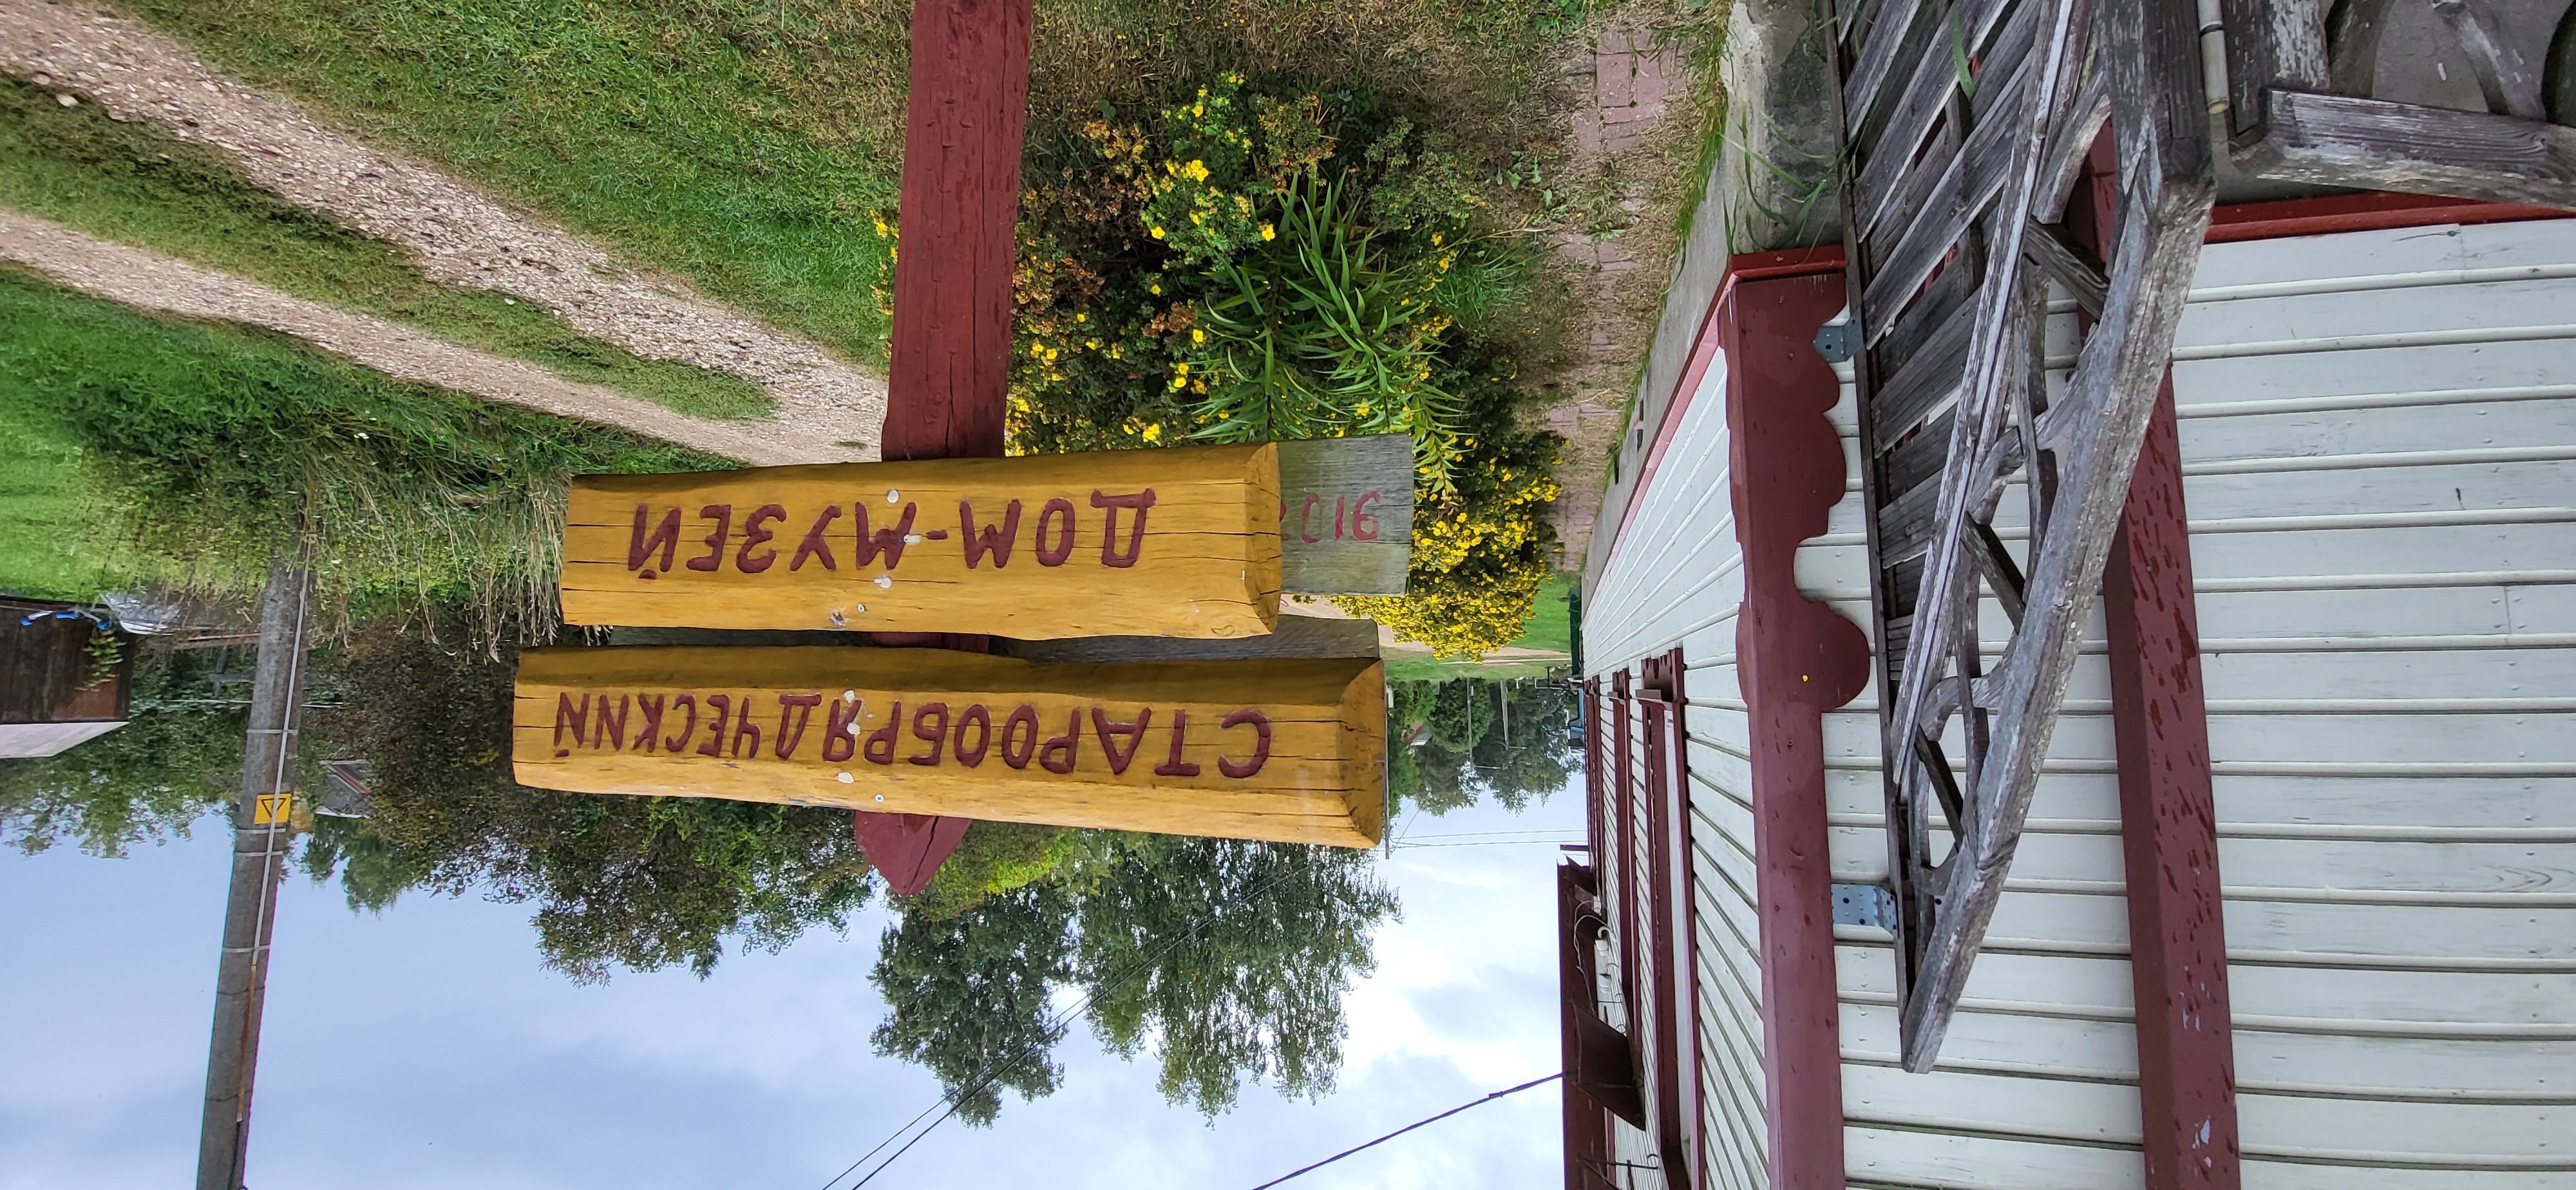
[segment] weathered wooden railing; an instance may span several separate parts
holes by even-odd
[[[2356,188],[2438,194],[2576,209],[2576,130],[2549,122],[2543,91],[2544,65],[2555,29],[2529,20],[2548,5],[2509,7],[2498,0],[2438,0],[2401,7],[2393,0],[2224,0],[2231,158],[2240,169],[2255,176]],[[2466,58],[2476,96],[2486,111],[2462,110],[2387,97],[2440,89],[2432,80],[2383,78],[2383,46],[2401,18],[2415,23],[2407,37],[2449,38]],[[2420,45],[2408,57],[2431,63]]]
[[[1994,909],[2041,770],[2214,200],[2206,109],[2193,0],[1846,0],[1836,31],[1847,149],[1844,207],[1875,613],[1882,650],[1882,741],[1905,1066],[1929,1070]],[[2063,222],[2070,191],[2108,121],[2117,198],[2090,244]],[[2053,292],[2082,308],[2086,330],[2062,388],[2043,375],[2044,328]],[[2016,555],[1996,514],[2016,488],[2028,511],[2025,547]],[[1991,594],[2009,627],[1991,664],[1979,631],[1980,603]]]

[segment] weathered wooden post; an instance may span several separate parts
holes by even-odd
[[[311,620],[313,580],[301,542],[274,560],[262,596],[259,643],[249,711],[240,800],[236,808],[233,859],[219,966],[197,1180],[198,1190],[241,1190],[269,950],[277,899],[292,833],[296,740],[300,724],[307,638]]]

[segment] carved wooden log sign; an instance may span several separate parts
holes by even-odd
[[[1369,847],[1384,831],[1384,666],[1373,658],[1054,664],[945,650],[824,647],[767,648],[545,648],[521,654],[515,695],[513,760],[519,784],[583,792],[710,797],[1062,825]]]
[[[1118,634],[1221,638],[1269,633],[1275,624],[1281,581],[1277,447],[1260,444],[1087,454],[799,466],[710,473],[580,477],[570,495],[562,572],[562,610],[567,623],[755,629],[934,631],[1037,639]]]

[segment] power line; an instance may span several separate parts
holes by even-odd
[[[1438,1121],[1500,1098],[1562,1078],[1561,1071],[1490,1094],[1406,1126],[1260,1185],[1252,1190],[1269,1190],[1304,1174]]]

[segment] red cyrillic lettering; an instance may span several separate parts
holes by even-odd
[[[1108,721],[1102,708],[1094,707],[1089,712],[1113,775],[1123,775],[1136,754],[1149,727],[1152,715],[1150,707],[1140,709],[1139,715],[1131,722],[1114,724]],[[1115,739],[1121,735],[1125,737],[1126,745],[1122,753]]]
[[[974,704],[966,708],[958,717],[953,744],[953,755],[963,765],[970,768],[979,766],[990,745],[993,729],[988,709],[983,704]],[[978,727],[977,740],[970,750],[965,741],[966,729],[970,723]]]
[[[759,508],[744,521],[745,536],[735,556],[736,568],[743,573],[762,573],[774,564],[778,551],[770,548],[755,559],[750,552],[756,547],[773,539],[774,532],[764,527],[764,521],[782,520],[786,514],[782,505],[770,504]]]
[[[637,708],[642,719],[634,746],[636,750],[648,753],[655,751],[667,696],[639,694],[635,696]]]
[[[1189,716],[1185,710],[1174,710],[1173,715],[1174,720],[1170,731],[1168,757],[1163,763],[1156,766],[1154,773],[1159,776],[1195,777],[1201,774],[1201,766],[1183,759],[1185,736]]]
[[[624,747],[631,695],[619,695],[615,717],[610,717],[608,697],[602,694],[598,696],[592,746],[620,750]]]
[[[1244,779],[1257,774],[1265,764],[1270,751],[1272,739],[1271,727],[1266,715],[1257,710],[1246,708],[1231,713],[1222,722],[1221,727],[1229,729],[1248,723],[1255,728],[1257,736],[1255,749],[1250,761],[1239,763],[1221,756],[1217,759],[1220,773],[1229,778]]]
[[[1060,774],[1070,773],[1077,764],[1083,714],[1079,708],[1070,713],[1067,733],[1049,739],[1039,748],[1039,764],[1048,771]]]
[[[631,571],[642,571],[658,545],[661,552],[660,569],[666,571],[671,568],[681,522],[681,510],[677,507],[671,508],[660,524],[647,533],[649,505],[639,504],[636,509],[628,564]]]
[[[751,714],[751,696],[745,695],[741,699],[735,715],[735,728],[732,738],[731,757],[742,758],[744,753],[744,736],[749,736],[751,759],[757,759],[760,751],[762,730]]]
[[[889,715],[884,726],[866,735],[862,751],[863,758],[871,763],[890,766],[894,760],[896,734],[903,725],[903,705],[899,700],[892,704]]]
[[[822,701],[821,693],[801,695],[779,695],[781,707],[778,731],[774,746],[775,755],[781,759],[789,759],[801,742],[801,738],[809,723],[811,710]],[[791,711],[795,715],[792,730],[789,722]]]
[[[716,528],[702,541],[711,548],[706,555],[688,560],[685,564],[688,568],[704,572],[714,572],[720,568],[730,530],[732,505],[710,505],[702,508],[699,517],[716,521]]]
[[[693,694],[683,693],[673,697],[671,705],[674,711],[684,707],[688,709],[688,717],[680,733],[675,738],[668,738],[663,741],[663,747],[667,752],[682,753],[693,734],[698,720],[697,701]]]
[[[832,521],[842,515],[841,505],[833,504],[826,507],[803,538],[791,560],[790,572],[799,571],[809,557],[819,556],[824,569],[831,572],[837,569],[836,560],[829,546],[826,533]]]
[[[1074,546],[1076,531],[1074,506],[1068,499],[1056,498],[1050,500],[1043,506],[1033,539],[1037,561],[1043,566],[1052,567],[1061,566],[1069,558]],[[1061,531],[1055,544],[1051,547],[1045,542],[1050,528],[1060,513],[1062,518]]]
[[[963,542],[966,566],[971,570],[977,568],[981,560],[989,553],[996,569],[1005,568],[1012,549],[1022,511],[1022,502],[1016,499],[1007,502],[1003,523],[998,528],[989,526],[979,529],[970,502],[959,500],[959,513],[963,527]]]
[[[927,767],[938,765],[946,740],[950,723],[949,708],[945,703],[936,702],[921,705],[915,712],[912,727],[913,736],[931,744],[928,752],[907,757],[908,763]],[[936,726],[927,726],[926,721],[935,713],[937,720]]]
[[[1002,758],[1007,765],[1015,769],[1024,769],[1030,760],[1042,731],[1039,725],[1036,709],[1032,704],[1021,704],[1006,718],[1002,733]],[[1023,727],[1027,728],[1025,736],[1020,733]]]
[[[864,703],[854,701],[833,700],[827,713],[827,732],[822,751],[822,760],[837,763],[849,760],[856,752],[858,723]]]
[[[588,727],[592,697],[584,692],[579,703],[575,704],[571,693],[559,693],[558,709],[553,736],[556,757],[569,755],[569,750],[563,747],[563,738],[568,725],[576,747],[588,743]]]
[[[1102,565],[1115,568],[1133,567],[1137,563],[1145,530],[1147,511],[1156,503],[1156,493],[1150,488],[1137,493],[1109,497],[1096,489],[1089,498],[1093,507],[1105,510]],[[1135,515],[1125,553],[1119,554],[1116,548],[1118,537],[1118,509],[1122,508],[1133,510]]]
[[[731,714],[731,696],[716,694],[705,697],[704,704],[715,712],[709,740],[700,745],[696,751],[698,755],[717,756],[722,755],[725,739],[725,728]]]
[[[864,502],[856,502],[853,506],[855,521],[856,554],[853,568],[867,566],[881,554],[889,572],[898,566],[914,522],[917,510],[917,504],[905,503],[897,526],[872,532],[867,507]]]

